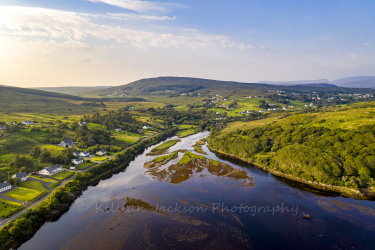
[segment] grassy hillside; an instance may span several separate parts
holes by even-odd
[[[33,89],[40,90],[50,92],[58,93],[62,94],[75,95],[80,95],[85,93],[94,91],[101,90],[113,87],[114,86],[102,86],[86,87],[82,87],[71,86],[67,87],[45,87],[35,88]]]
[[[350,105],[344,108],[328,109],[313,113],[303,114],[297,114],[289,116],[283,115],[262,120],[247,122],[235,122],[220,131],[215,129],[209,139],[210,145],[215,149],[241,157],[268,168],[310,181],[356,188],[360,187],[375,186],[375,103]]]
[[[90,92],[90,95],[105,96],[137,96],[162,95],[173,96],[183,94],[190,94],[211,95],[215,94],[226,95],[235,95],[239,96],[250,95],[263,95],[271,91],[284,91],[305,92],[322,91],[322,87],[300,86],[279,86],[257,83],[244,83],[193,78],[183,77],[159,77],[157,78],[143,79],[128,84],[99,91]],[[337,87],[339,88],[324,88],[324,92],[341,93],[355,91]],[[360,90],[365,92],[374,93],[374,90]],[[356,91],[360,91],[357,88]]]

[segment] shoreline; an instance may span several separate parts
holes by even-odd
[[[88,187],[97,185],[101,181],[107,179],[111,177],[115,174],[120,172],[127,168],[130,162],[147,148],[171,137],[169,136],[167,137],[152,143],[151,145],[146,141],[156,136],[161,134],[156,134],[146,139],[141,141],[140,141],[133,145],[120,152],[120,154],[131,148],[135,146],[139,143],[146,142],[146,144],[142,149],[138,149],[136,153],[129,159],[125,162],[119,166],[101,174],[101,175],[95,177],[77,190],[74,193],[71,200],[61,205],[61,207],[57,210],[55,210],[49,214],[49,216],[42,221],[38,223],[36,227],[35,227],[27,234],[20,238],[13,241],[9,242],[5,245],[0,246],[0,249],[11,249],[20,247],[23,243],[27,241],[47,222],[52,221],[58,218],[63,215],[67,211],[68,211],[71,206],[82,194]],[[10,221],[1,228],[3,229],[6,227],[8,223],[16,221],[18,217],[11,221]],[[73,180],[73,179],[63,185],[60,188],[65,186],[68,183]]]
[[[300,184],[304,184],[321,191],[328,191],[338,193],[344,196],[362,200],[375,200],[375,190],[370,188],[366,190],[367,189],[358,189],[358,190],[350,188],[326,184],[304,180],[300,178],[271,169],[259,165],[241,157],[212,148],[208,143],[207,145],[208,149],[214,153],[225,156],[230,158],[239,160],[246,163],[250,164],[255,167],[273,175],[291,181],[296,182]]]

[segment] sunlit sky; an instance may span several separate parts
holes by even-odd
[[[138,79],[162,76],[183,76],[246,82],[324,79],[332,80],[345,77],[375,75],[375,0],[225,0],[168,0],[152,1],[128,0],[0,0],[0,84],[24,87],[122,85]]]

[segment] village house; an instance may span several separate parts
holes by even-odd
[[[68,169],[71,170],[75,171],[76,169],[76,167],[74,166],[72,166]]]
[[[0,185],[0,192],[3,192],[7,190],[11,189],[11,184],[7,181],[3,181],[5,182],[1,182]]]
[[[81,126],[86,125],[86,123],[82,121],[81,121],[77,124]]]
[[[77,158],[79,159],[72,159],[73,164],[78,165],[83,163],[85,161],[81,158]]]
[[[99,150],[101,151],[97,151],[96,154],[100,156],[104,156],[108,153],[104,150]]]
[[[28,120],[27,121],[23,121],[22,124],[24,124],[26,126],[33,125],[34,123],[32,121]]]
[[[118,132],[122,131],[122,129],[121,128],[117,128],[117,129],[114,130]]]
[[[0,126],[0,130],[4,130],[5,128],[5,126]]]
[[[148,125],[143,126],[143,129],[147,129],[151,128],[151,126],[147,124]]]
[[[48,167],[39,171],[39,174],[44,175],[52,175],[61,171],[61,165],[55,165]]]
[[[143,132],[143,130],[139,129],[138,132],[140,134],[144,133]]]
[[[12,176],[12,178],[19,178],[21,181],[22,182],[26,181],[28,178],[29,177],[27,173],[23,172],[19,172],[21,173],[18,173]]]
[[[74,143],[73,141],[69,139],[64,139],[66,140],[61,141],[59,145],[58,143],[59,146],[66,148],[64,147],[69,147],[75,144]]]

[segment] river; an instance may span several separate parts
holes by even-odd
[[[54,221],[46,222],[31,239],[21,245],[20,249],[188,249],[196,248],[203,249],[241,249],[290,248],[309,249],[330,248],[347,249],[351,248],[372,249],[375,245],[375,202],[343,197],[337,194],[322,192],[268,174],[248,164],[222,158],[209,151],[206,145],[201,147],[206,153],[205,157],[228,164],[226,168],[238,174],[219,174],[212,168],[201,165],[193,170],[180,171],[176,164],[184,156],[183,149],[197,154],[192,146],[200,139],[208,136],[210,132],[203,132],[186,137],[163,153],[168,154],[179,149],[178,159],[173,159],[168,163],[155,169],[146,168],[144,164],[158,156],[150,155],[153,146],[145,150],[143,154],[136,157],[125,170],[88,188],[72,205],[68,211]],[[311,220],[303,219],[302,213],[311,215]]]

